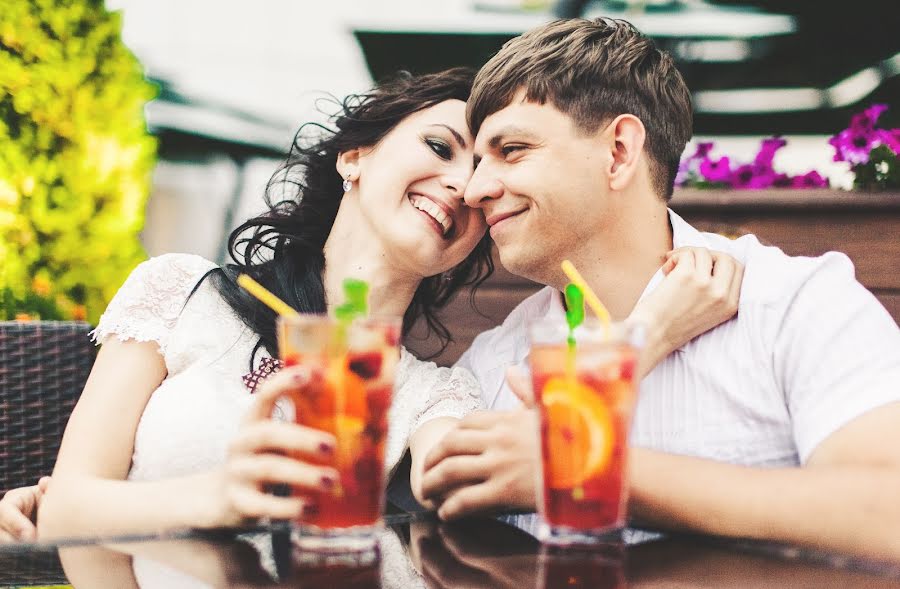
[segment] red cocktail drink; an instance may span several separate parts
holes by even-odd
[[[552,542],[567,543],[589,542],[603,534],[623,528],[626,520],[627,486],[626,476],[627,440],[636,392],[634,373],[637,357],[633,327],[619,324],[608,327],[589,322],[576,329],[575,345],[567,341],[568,333],[565,325],[547,322],[533,325],[530,364],[540,419],[542,477],[539,486],[539,510],[547,527],[545,539]]]
[[[279,344],[281,357],[286,366],[306,365],[317,369],[317,376],[311,384],[291,393],[296,423],[333,434],[338,442],[334,460],[321,463],[335,466],[341,478],[332,491],[317,493],[297,489],[295,495],[311,496],[316,507],[313,513],[304,515],[301,524],[318,530],[364,534],[380,520],[384,498],[384,453],[388,427],[387,418],[392,398],[395,371],[399,356],[400,320],[358,320],[343,323],[322,315],[279,319]]]

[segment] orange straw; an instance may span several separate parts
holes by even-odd
[[[585,301],[604,325],[605,329],[608,331],[611,321],[611,317],[608,311],[597,296],[574,266],[569,260],[564,260],[561,265],[563,271],[572,283],[576,284],[583,292]]]
[[[299,313],[248,275],[242,274],[237,277],[237,283],[251,294],[273,310],[279,315],[289,317],[298,317]]]

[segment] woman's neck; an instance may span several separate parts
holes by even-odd
[[[398,265],[392,264],[387,253],[377,236],[373,234],[370,224],[363,218],[355,202],[345,199],[342,203],[324,248],[325,266],[323,279],[327,306],[329,311],[344,301],[343,285],[344,279],[351,278],[367,281],[369,288],[369,307],[373,315],[402,317],[411,303],[413,296],[423,277],[404,272]]]

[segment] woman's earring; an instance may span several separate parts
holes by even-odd
[[[343,182],[342,186],[343,190],[345,193],[349,192],[352,188],[353,184],[348,176]]]

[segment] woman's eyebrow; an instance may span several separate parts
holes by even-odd
[[[432,124],[431,127],[441,127],[447,129],[454,137],[463,149],[467,148],[467,143],[460,133],[448,125],[444,124]]]

